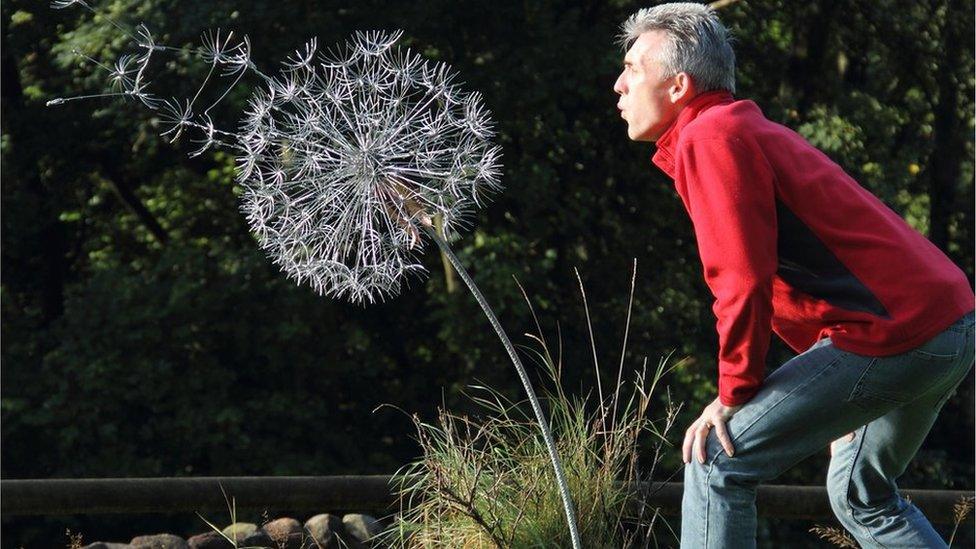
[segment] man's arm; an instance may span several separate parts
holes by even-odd
[[[676,180],[683,182],[684,189],[679,189],[693,222],[706,282],[715,297],[713,307],[719,339],[719,399],[724,406],[738,406],[750,400],[762,383],[770,337],[772,309],[772,281],[777,269],[777,224],[772,170],[764,157],[733,137],[694,139],[680,147],[676,165]]]

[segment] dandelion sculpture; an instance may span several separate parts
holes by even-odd
[[[198,135],[191,157],[218,146],[236,153],[237,182],[243,187],[240,208],[257,240],[276,265],[298,283],[307,281],[317,293],[363,305],[398,294],[405,278],[425,273],[417,254],[424,249],[424,234],[443,251],[474,295],[505,347],[526,390],[552,460],[574,548],[581,547],[573,506],[547,421],[521,361],[489,305],[447,243],[465,224],[467,217],[500,187],[500,147],[492,145],[492,121],[479,93],[462,91],[449,65],[431,62],[394,46],[402,33],[358,32],[342,47],[320,53],[314,38],[286,59],[278,76],[265,75],[252,63],[250,40],[218,31],[204,33],[201,48],[190,50],[159,45],[144,24],[131,33],[115,21],[107,19],[137,44],[137,54],[123,55],[111,66],[75,52],[108,73],[113,92],[53,99],[49,105],[99,97],[131,98],[158,113],[165,126],[161,134],[173,141],[190,132]],[[211,67],[200,86],[190,99],[164,99],[149,92],[148,69],[156,56],[170,52],[190,53]],[[237,131],[218,130],[210,113],[247,74],[258,81]],[[229,79],[215,100],[202,100],[212,80]],[[95,11],[85,0],[55,0],[55,9],[76,5]],[[432,225],[439,218],[441,234]]]

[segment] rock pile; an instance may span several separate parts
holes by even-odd
[[[256,524],[240,522],[229,525],[221,533],[211,531],[195,535],[187,539],[168,533],[138,536],[127,543],[97,542],[85,546],[80,549],[232,549],[236,546],[227,539],[235,540],[237,547],[255,547],[275,549],[377,549],[381,546],[373,540],[385,527],[380,521],[368,515],[360,514],[347,514],[340,518],[335,515],[324,513],[309,518],[303,525],[294,518],[284,517],[268,522],[259,528]]]

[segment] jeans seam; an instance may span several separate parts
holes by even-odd
[[[862,387],[862,383],[864,379],[877,362],[877,357],[873,357],[862,371],[855,383],[853,388],[847,399],[848,402],[853,401],[856,397],[860,395]]]
[[[708,545],[708,526],[710,499],[710,491],[708,488],[708,480],[712,472],[712,464],[710,463],[707,471],[704,477],[704,485],[703,490],[705,494],[705,504],[702,536],[703,542],[703,549],[707,549]]]
[[[913,349],[910,353],[920,357],[927,358],[934,360],[950,360],[955,359],[959,357],[959,353],[951,354],[947,354],[933,353],[919,349]]]
[[[857,448],[849,462],[848,467],[845,494],[845,501],[850,512],[850,517],[853,522],[859,526],[863,533],[869,537],[878,547],[883,545],[876,539],[868,526],[860,521],[854,512],[854,506],[851,500],[851,490],[854,467],[854,465],[861,453],[865,441],[868,424],[865,424],[862,428],[859,438]]]

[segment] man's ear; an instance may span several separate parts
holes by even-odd
[[[693,79],[685,72],[680,72],[673,77],[672,84],[669,90],[669,97],[673,104],[689,100],[696,95],[695,85]]]

